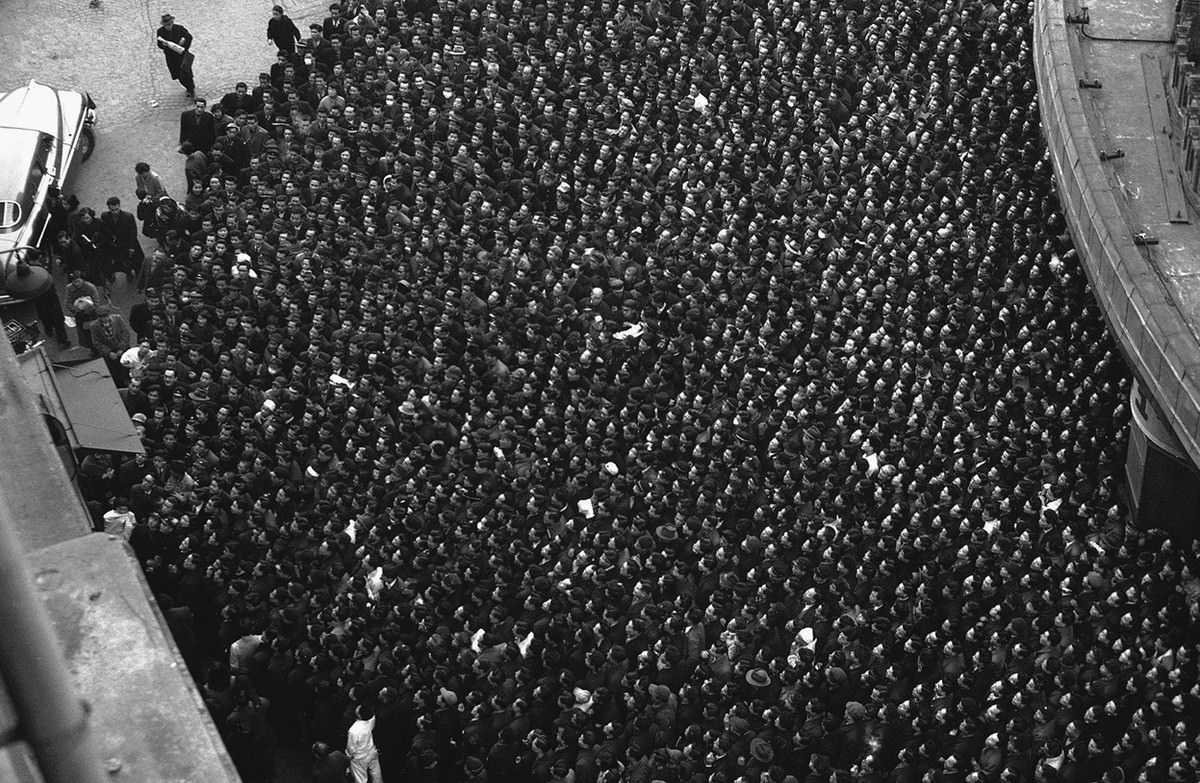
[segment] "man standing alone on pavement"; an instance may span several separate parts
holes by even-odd
[[[382,774],[377,751],[373,738],[375,722],[373,707],[363,703],[356,708],[355,713],[357,719],[350,727],[347,737],[346,753],[350,759],[350,764],[355,783],[382,783]]]
[[[297,42],[303,37],[293,21],[286,15],[282,6],[276,4],[272,10],[272,19],[268,22],[267,35],[268,40],[274,44],[278,50],[293,54],[296,50]]]
[[[194,58],[189,49],[193,38],[188,30],[181,25],[174,25],[174,16],[168,13],[161,16],[162,26],[157,30],[156,37],[157,46],[164,51],[166,62],[173,80],[179,81],[186,89],[188,97],[194,97],[195,89],[192,67]]]

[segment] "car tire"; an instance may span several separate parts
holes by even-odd
[[[87,161],[91,156],[95,147],[95,136],[94,131],[91,127],[85,126],[82,131],[82,137],[80,143],[80,161]]]

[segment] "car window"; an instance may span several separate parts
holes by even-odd
[[[0,230],[11,230],[33,213],[43,181],[49,172],[49,155],[53,142],[52,137],[32,130],[4,129],[0,131],[0,202],[6,202],[0,213],[5,222]]]

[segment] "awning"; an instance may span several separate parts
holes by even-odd
[[[70,365],[52,364],[41,346],[19,355],[18,360],[30,389],[46,414],[58,420],[65,431],[72,448],[125,453],[143,453],[144,449],[121,399],[105,363],[101,358]]]

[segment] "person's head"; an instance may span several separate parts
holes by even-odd
[[[204,98],[196,98],[194,102],[194,108],[197,113],[205,111],[207,108],[207,100]]]
[[[173,28],[174,18],[172,14],[168,13],[162,15],[161,20],[161,24],[165,29],[170,30]]]
[[[114,213],[120,211],[121,206],[120,199],[115,196],[107,198],[106,205],[109,211]]]
[[[374,712],[373,707],[369,704],[361,704],[356,707],[355,712],[356,717],[360,720],[369,720],[374,717]]]
[[[144,162],[139,162],[135,164],[135,173],[140,174],[145,174],[150,173],[151,169],[148,163]]]

